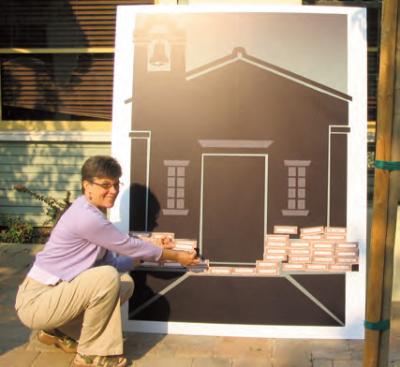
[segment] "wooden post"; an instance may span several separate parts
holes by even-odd
[[[377,323],[382,320],[390,320],[390,311],[393,261],[394,233],[396,219],[397,203],[394,197],[398,195],[398,190],[395,186],[392,178],[393,172],[383,169],[375,169],[374,196],[370,246],[368,262],[366,320],[371,323]],[[393,161],[396,155],[392,148],[398,149],[398,143],[393,144],[393,134],[395,103],[395,96],[396,50],[398,27],[398,0],[384,0],[383,5],[381,31],[380,66],[379,72],[377,134],[375,159],[382,161]],[[388,367],[388,340],[389,330],[383,331],[366,328],[365,333],[364,356],[364,367]]]

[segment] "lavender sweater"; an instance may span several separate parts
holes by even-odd
[[[91,267],[104,264],[112,265],[122,272],[133,269],[133,260],[151,260],[156,261],[160,258],[162,250],[157,246],[120,232],[104,215],[100,210],[88,202],[85,196],[79,196],[63,215],[53,230],[50,237],[43,250],[37,254],[33,267],[28,275],[40,282],[48,285],[48,279],[43,279],[44,274],[33,270],[40,269],[54,278],[69,281],[85,270]],[[103,250],[107,250],[104,257],[97,259]],[[115,257],[114,252],[122,256]]]

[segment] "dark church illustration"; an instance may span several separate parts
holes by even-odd
[[[230,53],[194,69],[186,70],[186,32],[166,16],[137,25],[133,36],[134,54],[131,142],[131,160],[130,231],[173,231],[178,238],[197,239],[201,254],[213,264],[244,266],[263,258],[264,235],[272,233],[274,225],[311,226],[346,226],[347,154],[348,115],[350,96],[249,54],[244,45],[234,43]],[[232,324],[345,326],[345,274],[297,274],[279,277],[262,277],[194,276],[184,272],[163,272],[157,269],[152,271],[134,271],[135,291],[129,307],[131,320]],[[205,45],[199,52],[208,52]]]

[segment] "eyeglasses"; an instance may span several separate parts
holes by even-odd
[[[110,190],[112,186],[113,187],[117,190],[119,190],[120,186],[123,185],[120,181],[113,183],[108,182],[100,183],[95,182],[91,182],[92,184],[100,187],[104,189],[105,190]]]

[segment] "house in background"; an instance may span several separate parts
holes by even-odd
[[[189,71],[185,70],[185,32],[168,22],[135,29],[134,85],[132,123],[132,181],[135,187],[146,187],[150,190],[132,191],[131,206],[136,207],[131,218],[131,231],[152,230],[145,225],[155,220],[143,217],[149,216],[149,192],[160,208],[155,231],[174,231],[177,237],[198,239],[203,255],[217,263],[250,263],[262,257],[264,235],[272,232],[272,226],[282,224],[302,227],[321,225],[346,226],[347,157],[348,107],[352,97],[248,54],[241,45],[235,45],[230,54]],[[196,52],[207,52],[207,46]]]

